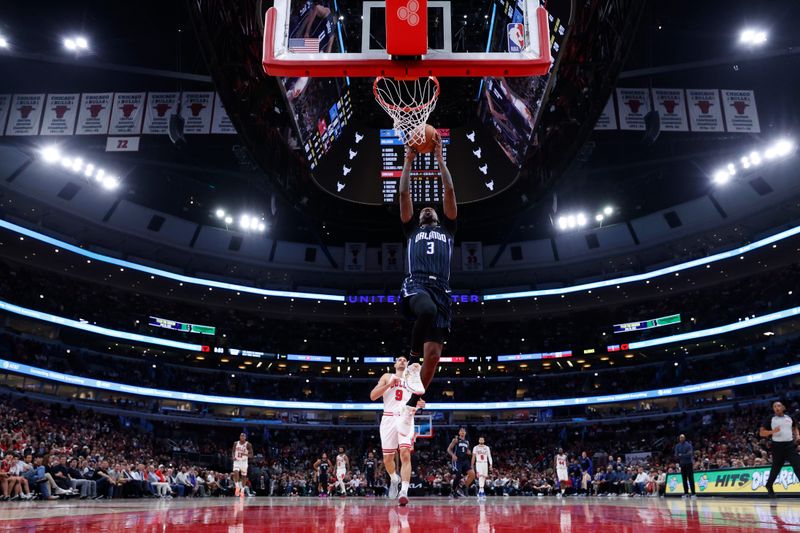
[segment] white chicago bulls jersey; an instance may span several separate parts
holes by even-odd
[[[556,458],[556,466],[558,470],[562,470],[566,471],[567,469],[567,456],[565,455],[557,455]]]
[[[234,460],[239,461],[248,460],[248,442],[242,443],[237,441],[235,446],[234,455]]]
[[[346,468],[346,464],[345,455],[337,455],[336,460],[337,471],[338,470],[345,470]]]
[[[473,449],[473,455],[475,458],[476,464],[487,464],[491,462],[491,455],[490,448],[486,445],[476,445]]]
[[[411,397],[412,394],[410,390],[406,388],[404,380],[400,380],[384,392],[383,396],[384,412],[387,413],[398,414],[402,412],[403,408]]]

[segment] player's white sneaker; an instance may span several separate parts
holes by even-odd
[[[397,481],[391,480],[388,495],[388,499],[397,499],[398,495],[399,488],[401,481],[400,477],[398,475]]]
[[[403,375],[406,386],[413,394],[420,396],[425,393],[425,388],[421,382],[420,373],[421,365],[418,363],[413,363],[407,367]]]
[[[407,505],[409,501],[408,494],[407,496],[407,491],[401,491],[399,495],[398,502],[401,507],[403,507]]]

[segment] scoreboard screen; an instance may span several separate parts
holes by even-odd
[[[680,314],[675,314],[673,315],[652,319],[614,325],[614,333],[620,333],[644,330],[680,323],[681,319]]]
[[[383,190],[383,203],[392,204],[396,202],[405,156],[405,147],[401,138],[394,129],[381,129],[380,134],[380,140],[382,164],[381,175]],[[420,154],[415,158],[411,173],[411,194],[413,202],[429,204],[441,202],[442,196],[439,167],[434,153]],[[450,142],[450,129],[438,129],[442,142],[443,159],[447,164],[447,153]]]

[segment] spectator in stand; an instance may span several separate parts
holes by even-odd
[[[640,466],[638,469],[638,472],[633,482],[634,484],[634,494],[641,496],[646,496],[648,492],[647,487],[650,482],[650,477],[649,473],[645,472],[644,468]]]
[[[97,497],[96,482],[85,478],[78,468],[78,459],[73,458],[68,462],[67,472],[70,482],[71,487],[79,491],[80,495],[80,499],[93,499]]]

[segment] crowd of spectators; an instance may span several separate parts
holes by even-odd
[[[150,427],[143,421],[135,421],[31,401],[4,399],[0,401],[0,485],[2,499],[121,498],[157,498],[231,496],[234,490],[227,459],[236,429],[209,431],[200,428],[190,431],[165,425]],[[474,444],[481,435],[491,447],[494,463],[486,482],[486,494],[499,496],[570,495],[580,496],[625,495],[663,495],[666,473],[676,472],[674,448],[678,433],[684,433],[693,441],[696,470],[770,465],[769,443],[758,437],[757,428],[769,405],[691,415],[668,416],[657,422],[623,422],[613,425],[588,424],[572,428],[555,425],[546,428],[518,427],[469,429],[468,438]],[[265,430],[249,435],[256,451],[245,483],[247,495],[282,496],[320,496],[337,494],[333,485],[321,486],[313,463],[327,452],[332,458],[341,445],[351,459],[346,481],[347,494],[380,497],[386,494],[387,477],[383,472],[377,428],[373,431],[333,429],[299,430]],[[443,429],[431,440],[419,440],[413,457],[412,494],[448,496],[467,487],[454,487],[446,448],[456,429]],[[218,456],[207,455],[204,463],[186,461],[185,456],[175,453],[175,441],[215,438]],[[559,485],[554,478],[554,454],[560,446],[569,452],[569,482]],[[374,480],[367,480],[366,458],[376,463]]]
[[[336,320],[317,316],[267,317],[259,312],[236,307],[235,297],[223,307],[216,306],[202,296],[196,301],[181,301],[169,294],[159,297],[141,290],[113,286],[113,276],[95,284],[71,277],[62,279],[56,274],[0,261],[0,298],[27,307],[78,320],[84,320],[108,327],[160,337],[198,341],[198,336],[148,326],[149,316],[155,316],[191,323],[217,326],[217,338],[203,338],[206,344],[275,353],[299,353],[356,356],[405,353],[408,349],[409,325],[397,312],[394,317],[368,318],[342,315]],[[453,330],[445,348],[445,355],[496,355],[597,347],[717,326],[796,305],[800,298],[791,288],[800,271],[800,266],[791,265],[735,281],[722,282],[709,287],[673,292],[673,279],[654,280],[652,297],[623,304],[599,303],[588,309],[564,309],[560,312],[537,312],[532,316],[516,312],[512,319],[488,318],[474,312],[463,313],[456,309]],[[668,327],[621,335],[611,334],[612,325],[676,314],[681,313],[681,322]]]

